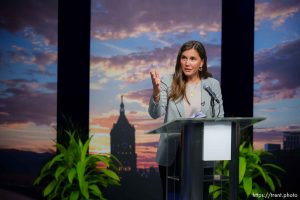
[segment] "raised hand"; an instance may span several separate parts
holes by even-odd
[[[153,96],[155,100],[158,100],[159,99],[160,89],[160,77],[158,72],[154,70],[152,71],[150,71],[151,81],[152,79],[153,91]]]

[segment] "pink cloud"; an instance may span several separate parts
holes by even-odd
[[[175,65],[176,55],[177,57],[178,46],[168,47],[155,49],[151,52],[147,52],[133,53],[128,55],[122,56],[114,56],[110,58],[94,57],[91,58],[91,75],[94,76],[99,73],[104,73],[104,76],[117,79],[125,82],[134,83],[149,78],[149,74],[150,70],[154,68],[158,68],[163,73],[167,73],[168,71],[172,71]]]
[[[256,133],[264,133],[266,135],[279,134],[279,135],[283,133],[283,132],[287,132],[300,131],[300,125],[296,125],[296,124],[294,125],[290,125],[277,127],[265,128],[255,128],[254,131]]]
[[[12,122],[8,123],[0,124],[0,148],[11,149],[17,149],[26,151],[43,152],[55,151],[55,143],[56,133],[55,128],[51,125],[38,125],[32,122]]]
[[[133,111],[135,112],[128,111],[125,113],[128,120],[130,124],[133,124],[136,130],[136,134],[142,134],[142,136],[145,132],[155,128],[162,124],[162,123],[161,119],[155,120],[151,119],[151,118],[145,109],[145,112],[141,112]],[[119,115],[120,114],[105,114],[98,116],[94,116],[91,120],[91,125],[96,126],[96,125],[100,126],[102,131],[106,131],[103,133],[110,133],[111,129],[113,126],[113,124],[117,122]]]
[[[92,21],[92,35],[100,40],[117,39],[121,39],[129,37],[137,37],[146,32],[153,32],[159,35],[167,33],[177,33],[179,34],[197,31],[202,34],[206,31],[218,32],[221,28],[221,2],[216,0],[210,1],[196,1],[188,2],[169,0],[164,1],[154,0],[150,2],[146,1],[126,0],[124,1],[92,1],[93,14]],[[192,15],[189,13],[195,13]]]
[[[46,67],[51,64],[56,63],[57,59],[57,53],[55,52],[41,52],[36,54],[35,54],[33,58],[32,63],[37,65],[39,70],[39,71],[44,72],[46,71]]]
[[[162,75],[166,74],[170,74],[174,72],[175,64],[179,46],[174,44],[174,45],[167,47],[161,48],[157,48],[151,51],[145,52],[133,53],[126,55],[118,56],[114,56],[109,58],[97,57],[91,57],[91,77],[96,76],[103,73],[104,78],[113,78],[121,81],[127,84],[134,83],[148,79],[150,82],[150,77],[149,72],[155,69]],[[220,46],[208,44],[204,44],[206,48],[209,57],[208,62],[215,59],[220,60]],[[208,69],[217,77],[220,77],[220,73],[219,66],[213,66]]]
[[[264,112],[267,113],[265,112],[270,113],[277,111],[277,108],[266,108],[258,110],[261,112]]]
[[[255,149],[262,149],[264,148],[264,144],[269,144],[273,143],[274,144],[283,144],[283,133],[286,132],[295,132],[295,131],[299,132],[300,130],[300,125],[290,125],[288,126],[279,127],[269,128],[255,128],[254,131],[254,139],[253,137],[254,145]]]
[[[101,125],[101,127],[108,128],[109,128],[109,130],[110,131],[114,123],[116,123],[118,118],[118,115],[112,115],[114,114],[107,116],[101,116],[93,118],[90,123],[93,125]],[[110,132],[107,132],[108,130],[108,129],[102,129],[102,131],[106,131],[108,134]]]
[[[254,148],[257,149],[264,149],[264,145],[267,144],[280,144],[282,145],[283,134],[280,130],[272,129],[254,129],[253,140]]]
[[[137,144],[136,149],[138,155],[137,160],[138,164],[138,168],[143,168],[156,167],[157,165],[156,160],[155,162],[155,157],[157,148],[156,147],[148,146],[138,146]]]
[[[259,27],[262,22],[262,21],[267,20],[271,21],[273,25],[273,27],[276,27],[282,25],[286,20],[294,15],[299,11],[300,1],[298,0],[285,1],[279,0],[273,0],[270,2],[260,1],[256,2],[255,17],[255,22],[257,27]]]
[[[150,98],[152,94],[152,89],[146,89],[142,90],[134,91],[127,93],[125,94],[127,95],[125,95],[127,99],[137,101],[141,105],[146,108],[148,108]]]

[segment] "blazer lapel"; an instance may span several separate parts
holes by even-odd
[[[175,104],[178,112],[181,118],[184,117],[184,111],[183,100],[179,99],[175,101]]]

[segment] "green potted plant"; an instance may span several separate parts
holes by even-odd
[[[285,170],[275,164],[271,163],[264,163],[261,157],[272,156],[272,153],[261,150],[254,150],[251,144],[246,145],[246,141],[240,145],[239,153],[239,199],[251,199],[253,194],[260,194],[254,199],[264,199],[261,195],[265,194],[270,191],[275,193],[276,185],[281,188],[281,182],[277,175],[273,172],[279,172],[277,171],[285,172]],[[228,181],[222,186],[214,184],[209,186],[209,194],[215,199],[220,199],[221,195],[224,198],[228,197],[228,191],[229,185]],[[229,177],[229,161],[223,161],[216,169],[216,174]]]
[[[69,139],[68,145],[56,144],[58,152],[51,160],[44,165],[39,175],[34,182],[34,185],[40,185],[42,181],[46,183],[43,190],[43,196],[49,199],[67,199],[74,200],[101,199],[105,199],[102,192],[104,188],[110,185],[119,185],[120,179],[117,173],[119,162],[113,155],[89,154],[88,149],[91,137],[84,143],[77,137],[78,133],[75,131],[65,131]]]

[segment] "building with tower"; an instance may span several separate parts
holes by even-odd
[[[130,124],[125,114],[125,109],[123,101],[123,96],[121,96],[120,113],[119,117],[116,123],[114,123],[110,133],[111,141],[111,154],[112,154],[117,157],[122,164],[121,168],[120,166],[120,171],[132,172],[136,172],[137,170],[137,156],[135,148],[135,130],[134,125]]]

